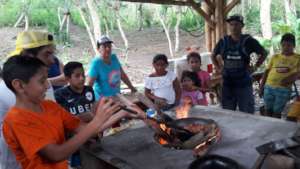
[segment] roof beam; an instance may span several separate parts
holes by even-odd
[[[240,3],[240,0],[231,0],[225,7],[224,12],[225,10],[224,15],[225,17],[232,9],[234,7],[239,3]]]
[[[211,20],[210,14],[209,16],[201,7],[201,4],[200,3],[196,3],[196,2],[192,0],[188,0],[189,5],[192,6],[193,9],[197,11],[195,12],[199,12],[197,13],[204,17],[205,20],[211,28],[214,28],[215,27],[215,23]]]
[[[215,6],[214,3],[211,2],[211,0],[204,0],[204,1],[207,5],[208,6],[210,11],[214,11],[215,10]]]

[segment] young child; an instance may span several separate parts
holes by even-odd
[[[58,104],[59,104],[63,107],[73,115],[77,116],[82,121],[87,123],[91,121],[93,117],[92,112],[92,106],[95,101],[95,96],[92,87],[83,85],[85,84],[85,76],[83,66],[80,62],[70,62],[65,65],[63,70],[65,77],[69,84],[69,85],[59,89],[55,90],[55,98]],[[81,165],[80,160],[80,155],[78,151],[71,156],[71,167],[77,167]]]
[[[128,114],[123,111],[113,114],[119,109],[119,105],[115,103],[110,99],[102,98],[97,107],[93,120],[88,123],[81,122],[77,117],[73,116],[56,103],[49,100],[44,100],[46,91],[49,86],[47,79],[47,67],[39,59],[28,57],[15,56],[10,58],[4,63],[3,72],[3,79],[8,88],[13,91],[16,96],[16,105],[10,109],[5,118],[3,124],[3,133],[5,140],[16,156],[17,161],[21,164],[22,168],[31,169],[42,169],[46,168],[57,169],[67,169],[68,165],[66,159],[91,137],[102,131],[121,118]],[[65,134],[71,132],[78,133],[68,140],[65,140]],[[140,109],[132,106],[135,111],[141,113]]]
[[[207,106],[207,103],[205,99],[204,98],[203,93],[199,90],[201,85],[201,81],[198,78],[198,77],[197,73],[189,71],[184,71],[181,76],[182,91],[181,102],[182,103],[187,100],[188,97],[190,101],[191,99],[192,105],[203,105]]]
[[[146,77],[145,82],[145,95],[149,98],[155,102],[159,109],[163,110],[167,110],[173,107],[178,104],[179,104],[181,95],[180,86],[178,79],[176,77],[175,73],[166,70],[166,69],[168,65],[168,61],[167,57],[163,54],[157,54],[153,59],[153,60],[152,64],[155,70],[155,72]]]
[[[81,120],[85,122],[89,122],[91,121],[93,116],[91,112],[92,110],[92,106],[95,101],[95,97],[93,89],[89,86],[85,86],[85,78],[84,69],[82,64],[78,62],[68,62],[64,67],[63,71],[66,78],[69,84],[69,85],[55,91],[55,98],[57,102],[58,103],[68,111],[72,113],[73,115],[78,116]]]
[[[205,105],[208,105],[207,97],[206,96],[206,92],[211,91],[209,90],[210,86],[210,77],[209,73],[203,70],[201,70],[201,56],[196,52],[192,52],[187,55],[187,60],[190,67],[192,71],[197,73],[198,77],[201,82],[201,86],[200,90],[203,92],[205,103]]]
[[[293,52],[295,48],[296,43],[294,34],[287,33],[282,36],[281,41],[281,47],[282,51],[280,54],[276,54],[272,57],[264,74],[262,80],[260,87],[260,96],[264,95],[263,96],[265,105],[265,110],[267,114],[272,117],[281,118],[281,113],[289,99],[290,101],[291,90],[291,86],[299,76],[300,66],[300,55]]]

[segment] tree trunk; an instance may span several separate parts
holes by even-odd
[[[61,7],[58,7],[57,12],[59,24],[61,27],[62,22],[61,15]]]
[[[94,37],[91,32],[90,27],[87,22],[85,17],[84,14],[83,9],[82,11],[81,7],[77,7],[82,20],[84,24],[90,39],[93,49],[96,55],[98,53]]]
[[[179,39],[180,33],[180,29],[179,25],[180,27],[181,17],[181,8],[182,7],[178,6],[176,8],[176,15],[177,21],[175,27],[175,52],[178,52],[179,50],[179,45],[180,41]]]
[[[121,21],[120,14],[119,12],[120,8],[121,5],[119,1],[116,1],[114,9],[115,10],[115,14],[118,28],[120,32],[122,38],[124,42],[124,45],[127,51],[129,44],[128,46],[128,41],[126,36],[122,27]]]
[[[271,4],[271,0],[260,0],[260,17],[261,27],[263,38],[270,40],[272,39],[272,31],[271,18],[270,14]],[[270,48],[270,55],[272,55],[274,54],[274,50],[272,45]]]
[[[109,29],[108,22],[105,16],[104,20],[104,24],[105,28],[106,36],[109,36]]]
[[[123,39],[125,48],[128,49],[128,45],[129,47],[128,42],[128,41],[123,29],[122,26],[120,19],[120,18],[119,14],[115,15],[117,16],[116,20],[117,22],[118,28],[121,34],[122,38]]]
[[[138,14],[139,28],[138,30],[140,31],[143,30],[143,4],[141,3],[139,4],[138,5]]]
[[[94,38],[97,39],[101,36],[101,32],[100,21],[99,16],[97,12],[97,9],[95,9],[95,4],[94,6],[93,0],[87,0],[86,3],[87,1],[87,6],[89,10],[89,11],[92,21],[93,26]]]
[[[62,30],[67,19],[67,15],[65,14],[64,13],[63,19],[60,24],[60,28],[59,31],[63,31]]]
[[[17,27],[23,19],[25,15],[26,14],[22,13],[14,25],[14,27]]]
[[[125,50],[120,49],[125,53],[123,53],[123,57],[125,57],[125,64],[127,64],[128,58],[129,46],[127,38],[125,33],[124,32],[121,22],[121,19],[119,11],[120,11],[120,5],[121,7],[120,1],[116,1],[115,4],[114,8],[116,19],[117,25],[120,32],[122,38],[124,42]]]
[[[170,54],[171,57],[174,58],[173,49],[172,41],[170,37],[169,28],[169,26],[167,26],[162,15],[158,14],[159,19],[162,25],[168,41]]]
[[[25,15],[25,29],[23,30],[27,31],[29,27],[29,21],[27,13]]]
[[[66,28],[66,34],[69,40],[69,29],[70,23],[69,25],[70,21],[70,15],[67,15]]]
[[[271,19],[270,12],[271,4],[271,0],[260,0],[260,17],[261,27],[263,38],[267,39],[271,39],[272,38],[272,34]]]
[[[242,16],[245,18],[246,18],[247,5],[246,1],[248,0],[241,0]]]
[[[285,12],[285,17],[287,25],[291,25],[291,21],[290,17],[292,16],[296,16],[296,10],[295,5],[292,0],[284,0]]]

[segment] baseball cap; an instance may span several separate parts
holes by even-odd
[[[226,21],[228,22],[235,21],[239,22],[244,25],[243,16],[236,14],[237,15],[233,15],[227,18]]]
[[[53,35],[52,35],[47,32],[39,31],[23,31],[18,34],[17,37],[15,50],[8,55],[11,56],[18,55],[23,51],[21,50],[35,48],[43,46],[55,44],[54,41]]]
[[[97,41],[97,43],[101,45],[107,43],[113,43],[113,41],[108,37],[104,35],[100,37]]]

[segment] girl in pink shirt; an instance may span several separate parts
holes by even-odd
[[[197,73],[198,78],[201,82],[201,86],[200,89],[202,92],[204,96],[205,104],[208,105],[208,102],[206,96],[206,92],[209,92],[210,90],[210,77],[209,73],[203,70],[201,70],[201,56],[196,52],[192,52],[187,55],[187,60],[190,67],[193,72]]]
[[[198,78],[198,77],[197,73],[189,71],[184,71],[182,74],[181,79],[182,91],[181,104],[188,102],[192,103],[192,105],[208,105],[203,94],[199,89],[200,89],[201,82]]]

